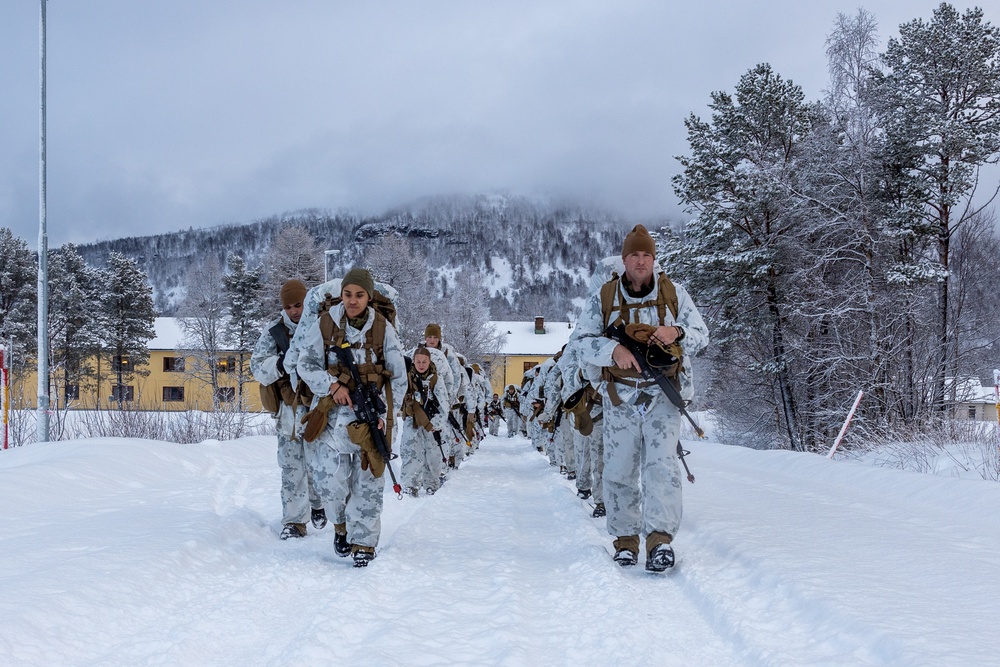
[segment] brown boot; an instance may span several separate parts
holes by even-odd
[[[352,554],[354,562],[354,567],[367,567],[368,563],[376,557],[375,548],[373,547],[358,545],[352,545]]]
[[[290,538],[298,538],[305,537],[307,533],[306,525],[302,523],[290,523],[285,525],[279,536],[281,540],[286,540]]]
[[[614,542],[615,552],[614,559],[620,566],[625,567],[632,566],[637,563],[640,540],[638,535],[632,535],[630,536],[619,536]]]
[[[669,533],[653,531],[646,539],[647,560],[645,566],[646,570],[654,572],[662,572],[674,566],[675,560],[675,556],[671,545],[672,537]]]

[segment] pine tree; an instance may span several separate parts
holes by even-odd
[[[227,258],[228,273],[223,277],[223,287],[229,305],[228,322],[223,338],[228,347],[237,354],[236,372],[238,405],[243,409],[246,405],[246,398],[244,394],[244,386],[253,380],[249,368],[249,359],[258,336],[261,324],[266,316],[262,309],[262,294],[263,288],[260,268],[248,269],[243,258],[234,253],[230,253]]]
[[[62,391],[66,406],[70,405],[77,392],[71,391],[71,387],[79,387],[87,380],[92,380],[95,370],[87,361],[100,353],[102,335],[100,315],[98,311],[100,286],[98,280],[99,272],[86,264],[73,244],[67,244],[49,253],[49,336],[51,368],[54,379],[61,375]],[[58,396],[54,403],[58,406]]]
[[[128,398],[125,383],[136,375],[147,375],[149,370],[141,370],[149,361],[148,341],[154,338],[156,313],[153,306],[152,290],[143,272],[136,261],[115,251],[109,255],[107,268],[100,273],[99,282],[103,291],[99,298],[104,355],[110,364],[112,375],[116,381],[115,400],[120,411]]]
[[[711,94],[712,122],[705,122],[693,115],[685,121],[692,155],[678,158],[685,170],[674,179],[675,189],[684,204],[697,215],[687,228],[688,248],[685,256],[695,263],[691,272],[692,288],[705,303],[729,378],[746,391],[751,404],[770,399],[774,415],[769,420],[758,414],[754,420],[780,424],[786,446],[802,449],[798,410],[791,375],[788,345],[793,296],[798,288],[790,282],[786,268],[795,264],[802,248],[801,199],[789,193],[796,185],[800,145],[811,129],[812,119],[801,88],[775,74],[769,65],[762,63],[740,78],[734,97],[724,91]],[[755,387],[761,377],[767,384]]]
[[[16,364],[24,364],[37,346],[37,338],[35,332],[37,326],[36,307],[37,263],[34,255],[29,249],[25,240],[14,237],[10,228],[0,227],[0,340],[12,347],[16,352],[13,356]]]
[[[900,37],[889,40],[883,59],[885,70],[873,73],[872,97],[885,131],[887,153],[907,187],[906,212],[912,212],[919,203],[919,223],[909,228],[928,242],[928,259],[934,263],[925,276],[937,282],[933,405],[939,415],[946,409],[946,379],[955,374],[951,338],[955,333],[950,309],[950,267],[953,238],[960,228],[982,209],[972,205],[982,165],[996,162],[1000,153],[1000,30],[983,21],[983,11],[977,7],[961,14],[948,3],[941,3],[928,23],[919,18],[900,26]],[[993,201],[996,190],[986,200]]]

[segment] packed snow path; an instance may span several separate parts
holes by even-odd
[[[655,575],[616,567],[605,550],[611,539],[575,496],[572,488],[525,439],[490,438],[433,497],[396,499],[388,488],[378,557],[366,570],[334,555],[331,528],[281,543],[277,469],[271,437],[185,445],[133,440],[91,440],[29,447],[0,455],[0,553],[4,561],[0,579],[0,661],[12,665],[557,664],[712,664],[990,664],[998,647],[994,623],[1000,591],[1000,530],[994,518],[997,485],[872,469],[810,456],[691,443],[696,485],[685,485],[685,523],[675,545],[682,563],[671,575]]]

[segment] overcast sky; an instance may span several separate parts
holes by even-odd
[[[674,156],[687,152],[683,119],[692,112],[705,116],[711,90],[732,90],[741,75],[759,62],[769,62],[779,74],[803,86],[808,99],[820,98],[827,79],[824,42],[839,11],[853,16],[861,5],[878,18],[882,39],[897,35],[898,24],[919,17],[929,20],[936,0],[769,0],[602,0],[365,1],[301,0],[50,0],[47,6],[48,229],[49,246],[253,220],[300,208],[352,209],[371,213],[427,195],[501,191],[575,198],[633,216],[681,215],[669,178],[679,170]],[[0,5],[0,222],[35,247],[38,227],[39,0],[1,0]],[[993,25],[1000,23],[1000,0],[980,2]]]

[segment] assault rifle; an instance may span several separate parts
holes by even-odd
[[[456,443],[457,442],[465,441],[468,446],[471,446],[471,442],[466,439],[464,429],[458,422],[453,411],[449,411],[448,416],[448,422],[455,434]]]
[[[650,361],[651,355],[655,361],[656,355],[668,356],[655,345],[646,345],[629,337],[625,331],[625,324],[609,325],[604,333],[608,337],[616,341],[632,353],[638,364],[643,377],[656,383],[666,395],[670,401],[689,422],[699,437],[705,437],[704,432],[693,419],[686,409],[686,404],[672,380],[656,369]],[[691,473],[684,457],[690,452],[684,451],[679,440],[677,446],[677,453],[686,471],[688,481],[694,484],[694,477]],[[676,361],[671,355],[668,359],[664,357],[663,362]]]
[[[351,344],[345,341],[340,347],[333,348],[339,360],[349,371],[355,386],[355,390],[350,392],[350,399],[353,404],[357,420],[368,425],[377,451],[382,457],[388,471],[393,484],[393,490],[402,499],[402,487],[397,481],[391,465],[391,460],[394,456],[386,439],[385,434],[378,426],[381,412],[386,411],[386,406],[373,383],[363,383],[354,358]]]
[[[428,419],[431,420],[440,413],[440,403],[429,387],[425,387],[422,380],[417,379],[417,388],[420,394],[426,397],[422,402],[422,407]],[[440,432],[434,429],[432,424],[432,432],[433,436],[442,456],[442,463],[447,463],[447,458],[444,452]]]

